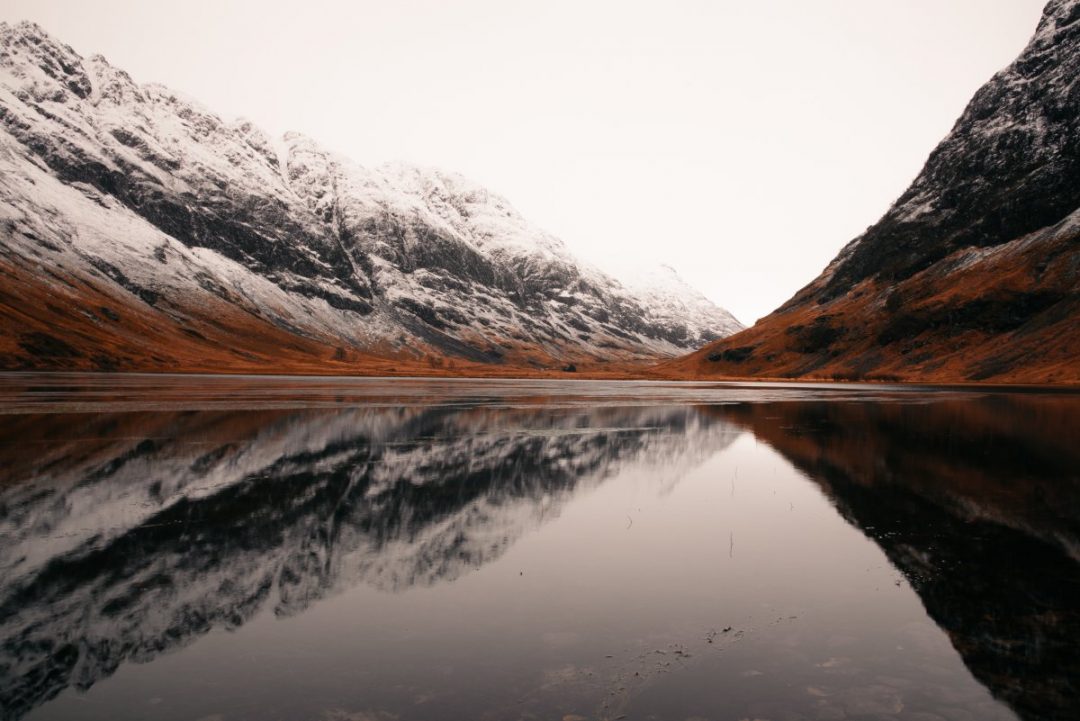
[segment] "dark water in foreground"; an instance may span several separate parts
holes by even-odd
[[[1080,395],[876,387],[558,382],[7,376],[0,383],[0,718],[381,721],[419,719],[768,719],[1080,719]]]

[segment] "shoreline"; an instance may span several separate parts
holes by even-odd
[[[486,369],[486,373],[470,373],[463,367],[458,373],[448,369],[438,373],[420,373],[414,368],[387,368],[372,372],[350,372],[345,369],[326,369],[322,372],[310,372],[306,369],[246,369],[136,370],[112,371],[73,369],[34,369],[0,370],[0,380],[46,376],[58,377],[71,376],[165,378],[181,379],[185,378],[311,380],[468,381],[551,381],[698,384],[799,385],[862,386],[924,388],[943,390],[991,390],[1001,392],[1080,392],[1080,381],[1061,383],[1031,383],[1011,381],[994,382],[947,379],[837,379],[816,377],[742,376],[687,377],[653,372],[647,367],[635,372],[622,368],[606,370],[586,368],[572,372],[550,369],[526,369],[508,366],[503,373],[498,369]]]

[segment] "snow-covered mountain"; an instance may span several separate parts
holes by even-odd
[[[1030,42],[1017,59],[978,90],[947,137],[931,153],[918,177],[877,223],[846,245],[820,276],[772,314],[737,336],[717,342],[674,365],[673,372],[702,376],[713,374],[963,381],[1080,383],[1080,10],[1079,0],[1050,0]]]
[[[181,367],[189,357],[217,358],[227,346],[236,362],[275,361],[273,352],[346,363],[360,353],[551,366],[566,361],[638,360],[675,355],[741,329],[734,317],[679,283],[640,293],[575,258],[560,240],[528,223],[505,199],[456,174],[402,165],[365,168],[296,133],[274,140],[248,121],[227,121],[165,87],[139,84],[98,55],[85,59],[32,23],[0,24],[0,256],[4,282],[0,293],[5,367]]]

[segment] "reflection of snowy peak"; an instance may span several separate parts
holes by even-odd
[[[0,479],[0,573],[5,579],[0,606],[0,717],[16,718],[71,684],[85,687],[110,674],[125,660],[143,660],[188,642],[215,627],[240,625],[269,603],[277,614],[295,614],[327,595],[364,583],[392,591],[452,580],[498,558],[521,537],[553,518],[573,496],[628,468],[648,471],[654,458],[702,460],[727,446],[739,433],[688,408],[634,408],[486,411],[435,407],[241,413],[201,412],[85,416],[78,440],[53,444],[43,456],[8,465]],[[10,417],[4,432],[12,439],[49,437],[58,422],[53,416]]]
[[[0,231],[8,280],[23,298],[53,296],[52,308],[3,307],[0,317],[23,333],[13,335],[9,366],[160,367],[184,356],[173,346],[212,347],[223,343],[261,359],[260,342],[306,355],[344,360],[353,350],[419,356],[430,353],[484,362],[512,362],[548,365],[563,359],[626,360],[674,355],[740,329],[733,317],[678,283],[641,295],[575,258],[558,239],[529,224],[504,199],[457,175],[402,165],[363,168],[294,133],[274,141],[247,121],[228,122],[164,87],[138,84],[99,55],[84,59],[31,24],[0,25]],[[184,329],[177,338],[160,337],[162,325]]]

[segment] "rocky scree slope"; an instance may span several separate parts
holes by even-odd
[[[742,328],[732,316],[683,285],[642,293],[577,260],[558,239],[531,225],[502,198],[457,175],[401,165],[364,168],[295,133],[274,140],[247,121],[228,122],[164,87],[138,84],[99,55],[85,59],[32,24],[0,25],[0,274],[0,357],[5,368],[210,369],[281,367],[356,370],[374,356],[551,367],[570,361],[636,361],[677,355]]]
[[[1047,5],[1034,37],[1015,62],[994,76],[975,95],[947,137],[934,150],[917,179],[878,222],[846,246],[822,274],[771,315],[743,333],[714,344],[666,368],[672,374],[1045,382],[1080,382],[1080,60],[1080,1],[1054,0]]]

